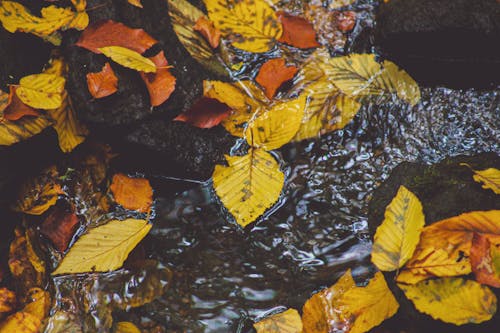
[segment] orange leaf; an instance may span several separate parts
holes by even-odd
[[[283,12],[278,12],[278,17],[283,26],[283,33],[279,41],[280,42],[296,47],[305,49],[306,48],[310,48],[319,47],[320,45],[316,40],[316,32],[314,29],[312,24],[304,18],[296,16],[293,16]]]
[[[132,178],[122,174],[115,174],[112,181],[110,188],[117,203],[127,209],[134,210],[145,213],[149,212],[153,199],[153,192],[148,180],[144,178]]]
[[[92,24],[84,30],[76,44],[77,46],[85,48],[95,53],[100,54],[99,48],[111,46],[120,46],[137,52],[142,54],[148,49],[157,43],[157,41],[142,29],[132,29],[121,23],[110,20],[106,21],[102,21]]]
[[[272,99],[279,87],[285,82],[290,80],[294,77],[298,70],[298,68],[292,65],[287,67],[285,61],[282,57],[277,59],[271,59],[262,65],[256,78],[256,82],[260,84],[264,88],[266,96],[270,99]]]
[[[58,251],[63,252],[67,249],[72,238],[77,229],[79,221],[77,216],[74,211],[73,207],[66,203],[62,204],[58,204],[42,223],[39,231],[52,242]]]
[[[10,312],[16,307],[17,299],[16,301],[16,296],[14,292],[4,287],[0,289],[0,314],[3,313]]]
[[[10,86],[10,90],[8,104],[4,111],[4,118],[11,121],[15,121],[20,119],[25,116],[39,116],[40,112],[33,108],[25,104],[20,100],[15,92],[18,87]]]
[[[493,287],[498,288],[500,287],[500,236],[496,235],[487,235],[474,233],[471,250],[470,251],[470,258],[472,269],[476,277],[476,279],[479,283],[486,284]]]
[[[219,46],[220,38],[221,34],[219,30],[215,27],[213,23],[204,16],[200,16],[196,22],[193,28],[201,34],[209,43],[211,47],[215,49]]]
[[[90,73],[87,74],[87,83],[90,94],[95,98],[102,98],[111,95],[117,91],[118,79],[115,74],[110,64],[107,61],[100,72]]]
[[[156,73],[146,73],[140,72],[141,76],[145,83],[150,96],[150,102],[152,106],[159,106],[167,100],[175,89],[176,79],[169,71],[168,63],[163,51],[150,58],[157,67]]]
[[[231,109],[227,105],[220,102],[215,99],[204,97],[196,102],[190,109],[174,118],[174,121],[182,121],[199,128],[211,128],[218,125],[223,120],[229,116]]]

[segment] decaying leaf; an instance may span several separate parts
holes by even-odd
[[[115,327],[114,333],[141,333],[141,332],[137,327],[137,326],[130,322],[118,322]]]
[[[62,95],[64,91],[65,79],[60,76],[52,74],[40,73],[42,74],[35,74],[23,77],[20,81],[16,93],[22,102],[34,108],[45,109],[45,110],[59,108],[61,105],[63,100]]]
[[[229,166],[216,165],[213,175],[213,180],[214,188],[218,196],[224,205],[234,217],[237,223],[244,227],[254,221],[276,202],[280,195],[284,182],[284,174],[281,172],[278,164],[272,155],[261,149],[250,149],[247,155],[241,156],[226,156]]]
[[[392,271],[401,268],[412,256],[420,239],[420,235],[425,224],[425,219],[422,205],[417,197],[404,186],[401,185],[396,195],[386,209],[384,220],[375,233],[372,254],[372,261],[381,271]]]
[[[88,272],[104,272],[119,269],[129,254],[135,247],[147,234],[152,227],[146,220],[128,219],[122,221],[118,220],[112,220],[104,225],[91,229],[77,240],[52,274],[52,275],[81,273]]]
[[[143,6],[141,2],[141,0],[127,0],[129,4],[130,4],[139,8],[143,8]]]
[[[118,79],[115,74],[110,64],[106,62],[101,71],[93,73],[88,73],[86,76],[88,89],[91,95],[95,98],[101,98],[109,96],[115,93],[118,89]]]
[[[216,49],[219,45],[221,33],[213,24],[212,22],[208,20],[205,16],[200,16],[197,20],[193,28],[196,32],[197,31],[205,38],[212,48]]]
[[[8,317],[0,325],[0,332],[5,333],[9,332],[24,333],[38,333],[40,328],[42,324],[40,319],[33,315],[29,313],[21,311],[14,314]]]
[[[158,106],[165,102],[168,99],[175,89],[176,83],[176,79],[170,72],[167,60],[162,50],[156,55],[150,58],[149,58],[157,68],[155,73],[141,73],[141,76],[147,87],[150,97],[150,102],[152,106]]]
[[[157,70],[156,66],[153,61],[149,59],[144,57],[137,52],[130,49],[119,46],[109,46],[97,49],[102,53],[117,63],[125,67],[133,69],[141,72],[150,73],[155,73]]]
[[[297,16],[293,16],[284,12],[278,12],[278,20],[282,23],[283,29],[283,33],[279,41],[286,44],[296,47],[304,49],[317,47],[321,46],[316,39],[316,32],[314,29],[312,24],[304,18]]]
[[[476,170],[472,169],[469,164],[464,163],[460,164],[470,168],[474,173],[473,177],[474,181],[484,184],[481,186],[485,189],[491,189],[495,194],[500,194],[500,170],[495,168],[490,168],[483,170]]]
[[[470,263],[476,279],[479,283],[486,284],[496,288],[500,288],[500,235],[485,235],[474,233],[472,241],[472,246],[470,252]]]
[[[153,191],[148,180],[144,178],[133,178],[123,174],[114,174],[110,188],[117,203],[127,209],[134,210],[144,213],[146,213],[150,211],[153,200]]]
[[[280,86],[284,83],[290,80],[294,77],[298,70],[298,68],[292,65],[287,66],[284,58],[276,58],[275,59],[271,59],[265,62],[260,69],[258,74],[255,79],[258,84],[263,87],[267,97],[271,100]]]
[[[173,120],[176,121],[182,121],[190,124],[199,128],[211,128],[218,125],[222,121],[229,116],[230,109],[227,105],[220,102],[216,100],[211,98],[204,97],[199,100],[187,111],[182,113]]]
[[[278,19],[276,14],[270,5],[264,0],[244,0],[240,1],[228,0],[205,0],[205,4],[207,8],[210,19],[221,32],[224,36],[228,38],[234,47],[250,52],[265,52],[271,49],[282,35],[282,26]]]
[[[2,313],[6,313],[10,312],[14,310],[17,304],[17,301],[16,294],[12,291],[4,287],[0,288],[0,314]]]
[[[302,321],[300,315],[297,310],[293,309],[289,309],[285,311],[277,314],[275,314],[270,316],[258,322],[253,325],[257,332],[258,333],[302,333],[303,329]]]
[[[24,117],[14,122],[6,120],[0,122],[0,145],[8,146],[19,142],[29,138],[41,132],[52,124],[51,120],[43,115],[38,117]]]
[[[25,104],[18,98],[16,93],[17,87],[15,86],[10,86],[10,93],[8,99],[8,103],[4,110],[3,118],[12,121],[16,121],[20,119],[25,116],[34,116],[36,117],[40,115],[40,112]]]
[[[423,281],[412,285],[397,284],[404,292],[407,298],[413,302],[418,311],[425,313],[438,320],[457,325],[473,323],[477,324],[489,320],[496,313],[497,307],[497,300],[495,295],[489,288],[474,281],[468,280],[461,278],[441,278],[439,279]]]
[[[63,203],[56,206],[50,213],[40,226],[40,232],[51,241],[54,246],[58,251],[63,252],[66,250],[78,227],[79,221],[72,206],[63,201]]]

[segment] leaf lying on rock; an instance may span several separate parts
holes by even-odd
[[[495,168],[490,168],[483,170],[475,170],[469,165],[465,163],[461,163],[461,165],[469,167],[474,173],[473,177],[474,181],[478,182],[483,184],[482,188],[492,190],[495,194],[500,194],[500,170]]]
[[[210,21],[204,16],[200,16],[197,20],[193,28],[195,30],[199,32],[205,38],[212,48],[216,48],[219,46],[221,33],[217,28],[215,28],[214,24]]]
[[[165,102],[168,99],[175,89],[176,83],[176,79],[170,72],[167,60],[162,50],[156,55],[148,59],[153,62],[156,67],[156,73],[141,73],[141,76],[147,87],[150,97],[150,102],[152,106],[158,106]]]
[[[62,77],[57,75],[44,73],[30,75],[20,79],[19,86],[16,90],[16,94],[23,103],[35,108],[48,110],[57,108],[61,106],[63,100],[62,95],[65,85],[65,79]]]
[[[145,213],[150,211],[153,200],[153,191],[148,180],[144,178],[133,178],[123,174],[114,174],[110,188],[117,203],[118,203],[127,209],[134,210]]]
[[[10,86],[10,93],[8,99],[8,104],[4,110],[3,118],[11,121],[15,121],[20,119],[25,116],[33,116],[37,117],[42,113],[25,104],[19,99],[16,93],[17,87],[15,86]]]
[[[275,314],[270,316],[254,324],[253,325],[257,332],[258,333],[302,333],[303,329],[302,321],[300,316],[297,310],[293,309],[289,309],[285,311],[277,314]]]
[[[294,77],[298,70],[298,68],[292,65],[287,66],[284,58],[275,58],[267,61],[262,65],[255,79],[258,84],[263,87],[267,97],[271,100],[280,86],[284,83],[290,80]]]
[[[316,32],[314,29],[312,24],[304,18],[297,16],[293,16],[288,14],[284,12],[278,12],[278,20],[282,23],[283,27],[283,33],[279,41],[286,44],[296,47],[304,49],[317,47],[321,46],[316,39]]]
[[[101,71],[93,73],[88,73],[86,76],[88,89],[91,95],[96,99],[106,97],[111,95],[115,93],[118,89],[118,79],[115,74],[110,64],[106,62]]]
[[[24,117],[14,122],[6,120],[0,122],[0,145],[8,146],[19,142],[29,138],[41,132],[52,124],[52,122],[49,118],[44,115],[37,117]]]
[[[227,105],[220,102],[216,100],[211,98],[204,97],[199,100],[187,111],[182,113],[173,120],[176,121],[182,121],[192,125],[199,128],[211,128],[218,125],[222,121],[229,116],[230,109]]]
[[[97,49],[102,53],[117,63],[125,67],[133,69],[139,71],[147,73],[153,73],[157,71],[156,65],[149,59],[144,57],[139,53],[124,47],[116,46],[109,46]]]

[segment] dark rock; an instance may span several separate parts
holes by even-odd
[[[500,83],[500,54],[497,49],[500,38],[500,4],[495,0],[392,0],[385,4],[381,4],[377,14],[376,40],[384,56],[401,66],[420,83],[426,85],[443,85],[454,88],[466,88],[470,87],[483,88],[494,87]]]

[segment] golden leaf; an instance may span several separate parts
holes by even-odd
[[[284,175],[280,170],[279,166],[273,156],[261,149],[250,149],[247,155],[243,156],[226,156],[229,166],[216,165],[213,175],[214,188],[218,196],[224,205],[234,217],[237,223],[244,227],[254,221],[276,202],[280,195],[284,182]]]
[[[12,332],[21,333],[38,333],[42,323],[37,317],[29,313],[20,311],[6,318],[0,325],[0,333],[8,333]]]
[[[24,117],[16,121],[4,120],[0,122],[0,145],[4,145],[8,146],[29,138],[41,132],[52,124],[48,117],[44,116],[39,116],[37,117]]]
[[[78,239],[68,252],[52,275],[81,273],[88,272],[103,272],[115,270],[121,267],[128,255],[135,247],[147,234],[152,226],[145,220],[127,219],[122,221],[118,220],[114,220],[110,221],[104,225],[91,229],[85,234]]]
[[[2,313],[5,313],[13,311],[15,309],[17,302],[16,298],[16,294],[12,291],[4,287],[0,287],[0,319]]]
[[[123,47],[117,46],[111,46],[99,48],[99,51],[117,63],[125,67],[133,69],[139,71],[147,73],[153,73],[157,71],[156,66],[153,61],[132,50]]]
[[[60,76],[52,74],[40,73],[42,74],[34,74],[21,78],[19,85],[21,85],[16,89],[16,93],[22,102],[34,108],[43,109],[54,109],[60,107],[63,99],[62,94],[64,90],[65,83],[65,79]]]
[[[258,333],[302,333],[303,327],[301,318],[297,310],[293,309],[289,309],[285,311],[274,315],[273,315],[262,320],[258,322],[253,325],[257,332]]]
[[[265,52],[270,50],[281,36],[283,31],[281,23],[278,20],[276,14],[270,5],[264,0],[244,0],[240,1],[230,0],[205,0],[205,4],[207,8],[209,17],[214,24],[232,43],[234,47],[250,52]]]
[[[28,303],[24,306],[23,312],[29,313],[37,318],[42,321],[48,316],[51,305],[51,298],[49,292],[43,290],[40,288],[36,287],[30,289],[28,293]]]
[[[404,186],[401,185],[396,195],[386,209],[384,220],[375,233],[372,254],[372,261],[381,271],[393,271],[403,266],[412,256],[420,239],[420,235],[425,224],[425,219],[422,206],[418,198]]]
[[[85,29],[89,24],[89,17],[87,13],[83,11],[84,12],[78,12],[68,25],[67,28],[73,28],[81,31]]]
[[[80,12],[85,11],[87,4],[86,0],[71,0],[71,2],[77,11]]]
[[[3,120],[4,112],[10,103],[9,98],[9,94],[1,90],[0,91],[0,121]]]
[[[489,320],[496,313],[497,307],[497,300],[495,295],[489,288],[474,281],[468,280],[461,278],[440,278],[442,279],[428,280],[411,285],[397,284],[404,292],[407,298],[413,302],[418,311],[425,313],[436,319],[457,325],[473,323],[477,324]]]
[[[130,322],[118,322],[116,325],[114,332],[117,333],[141,333],[141,332],[137,327],[137,326]]]
[[[134,6],[139,8],[143,8],[143,4],[142,6],[141,0],[127,0],[129,4],[133,5]]]
[[[492,191],[497,194],[500,194],[500,170],[495,168],[490,168],[483,170],[476,170],[472,169],[469,164],[463,163],[459,164],[470,168],[474,173],[473,177],[474,181],[478,182],[483,184],[481,188],[493,190]]]

